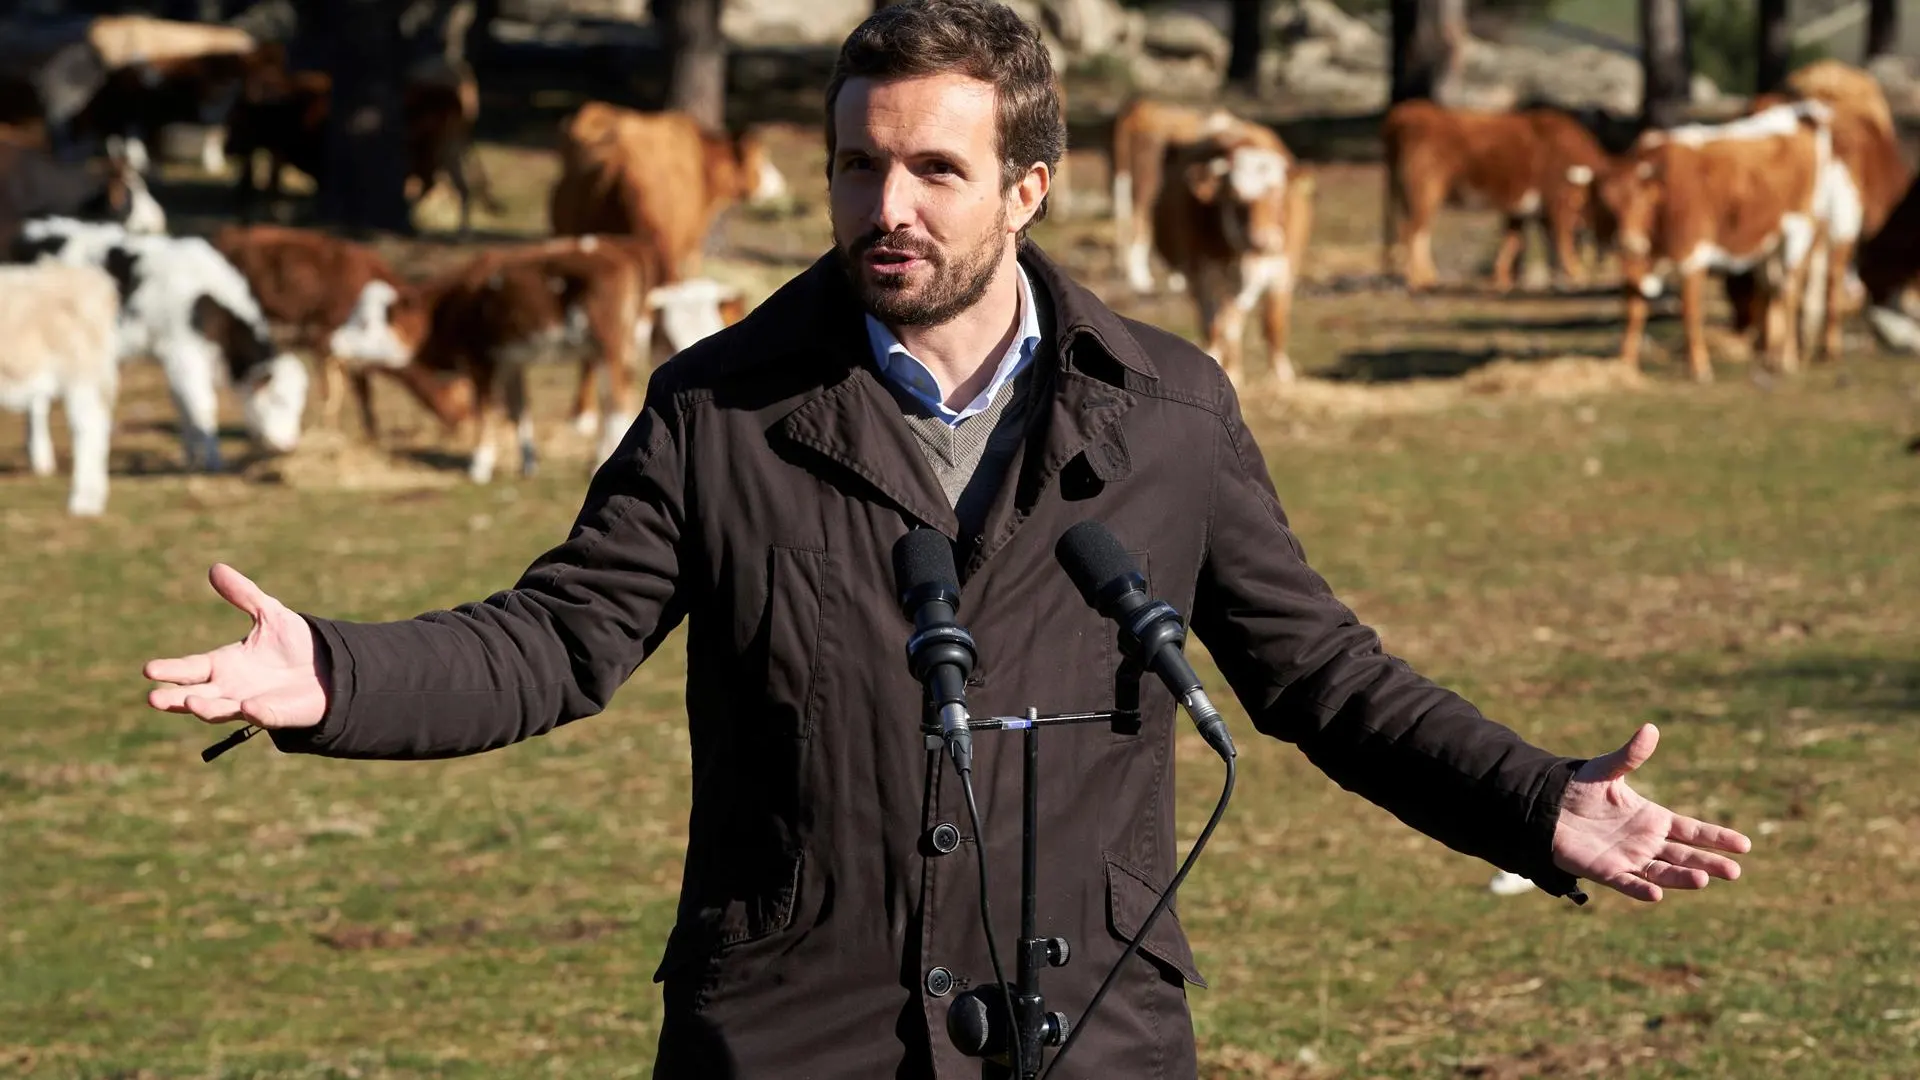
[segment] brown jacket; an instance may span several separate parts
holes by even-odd
[[[666,1078],[973,1077],[980,1064],[953,1051],[944,1024],[951,993],[993,979],[980,929],[973,837],[941,856],[922,839],[943,822],[972,833],[951,765],[922,742],[920,687],[908,672],[890,562],[892,544],[916,522],[956,535],[956,518],[872,363],[859,308],[830,254],[738,322],[660,367],[621,450],[595,475],[569,540],[539,558],[510,592],[410,620],[373,625],[310,619],[332,658],[331,707],[319,728],[274,735],[281,749],[340,757],[436,759],[499,748],[600,711],[636,667],[685,620],[694,786],[681,904],[658,971],[667,1002],[656,1075]],[[1540,751],[1389,655],[1303,559],[1230,385],[1209,357],[1175,335],[1117,316],[1031,245],[1021,253],[1043,307],[1042,402],[980,536],[961,547],[962,620],[980,645],[968,703],[976,716],[1116,707],[1116,628],[1085,604],[1052,554],[1059,535],[1078,520],[1100,518],[1136,556],[1154,594],[1184,612],[1260,731],[1295,744],[1326,774],[1431,836],[1564,895],[1575,886],[1548,854],[1562,792],[1578,761]],[[1177,866],[1172,740],[1197,737],[1163,686],[1148,677],[1137,736],[1089,725],[1048,728],[1042,737],[1040,933],[1069,938],[1071,962],[1042,976],[1048,1003],[1075,1020]],[[1192,1077],[1197,1066],[1184,984],[1204,985],[1174,911],[1167,912],[1102,1005],[1068,1062],[1071,1076]],[[993,909],[1010,980],[1019,886],[1021,739],[1010,733],[976,735],[975,784],[987,834]],[[930,993],[928,973],[950,971],[956,990]]]

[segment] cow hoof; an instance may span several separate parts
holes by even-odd
[[[573,426],[578,435],[590,437],[599,430],[600,424],[598,413],[589,411],[576,415],[573,420]]]

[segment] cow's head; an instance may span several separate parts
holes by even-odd
[[[151,194],[139,170],[125,157],[109,155],[105,174],[95,194],[75,208],[76,215],[82,219],[120,223],[129,233],[162,235],[167,232],[167,219],[163,210]]]
[[[211,295],[203,294],[196,299],[189,313],[194,330],[217,351],[225,363],[231,384],[241,400],[247,434],[257,443],[277,453],[289,453],[298,445],[310,381],[306,366],[299,359],[276,348],[263,321],[244,317]]]
[[[329,338],[330,353],[350,366],[403,367],[410,363],[427,335],[430,322],[430,307],[425,297],[417,290],[376,278],[364,286],[348,318]]]
[[[758,205],[779,201],[788,193],[788,186],[783,175],[772,163],[762,136],[757,129],[749,128],[729,134],[722,140],[710,140],[708,146],[708,172],[712,189],[732,200]]]
[[[1290,164],[1283,152],[1267,145],[1234,139],[1217,139],[1200,142],[1184,153],[1179,175],[1196,201],[1217,210],[1228,241],[1237,251],[1283,252],[1285,245],[1286,193]]]
[[[1586,186],[1592,187],[1591,219],[1598,242],[1618,250],[1625,279],[1643,286],[1652,266],[1652,252],[1658,224],[1658,212],[1665,197],[1665,172],[1667,155],[1655,149],[1627,154],[1586,177]],[[1569,173],[1570,182],[1579,178],[1575,171],[1586,167],[1576,166]]]

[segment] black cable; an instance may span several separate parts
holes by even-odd
[[[1110,988],[1125,963],[1133,955],[1163,911],[1169,906],[1176,891],[1185,878],[1222,817],[1235,784],[1236,774],[1236,756],[1225,756],[1226,776],[1222,794],[1210,819],[1197,838],[1193,848],[1131,941],[1105,977],[1085,1011],[1073,1026],[1066,1040],[1042,1076],[1044,1080],[1058,1067],[1068,1051],[1086,1028],[1093,1013]]]
[[[971,768],[959,769],[965,800],[973,828],[979,873],[981,915],[992,969],[997,983],[1003,990],[1002,997],[1009,1023],[1007,1031],[1013,1074],[1017,1078],[1023,1076],[1019,1024],[1014,1010],[1012,986],[1006,980],[997,949],[996,939],[990,914],[987,861],[985,852],[986,838],[981,824],[971,777]]]

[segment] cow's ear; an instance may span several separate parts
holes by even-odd
[[[1223,156],[1217,156],[1189,164],[1185,169],[1187,185],[1197,199],[1204,203],[1211,203],[1217,198],[1222,180],[1231,171],[1231,162]]]
[[[1580,164],[1569,166],[1566,174],[1568,182],[1578,186],[1586,186],[1593,180],[1594,174],[1592,169],[1588,166]]]

